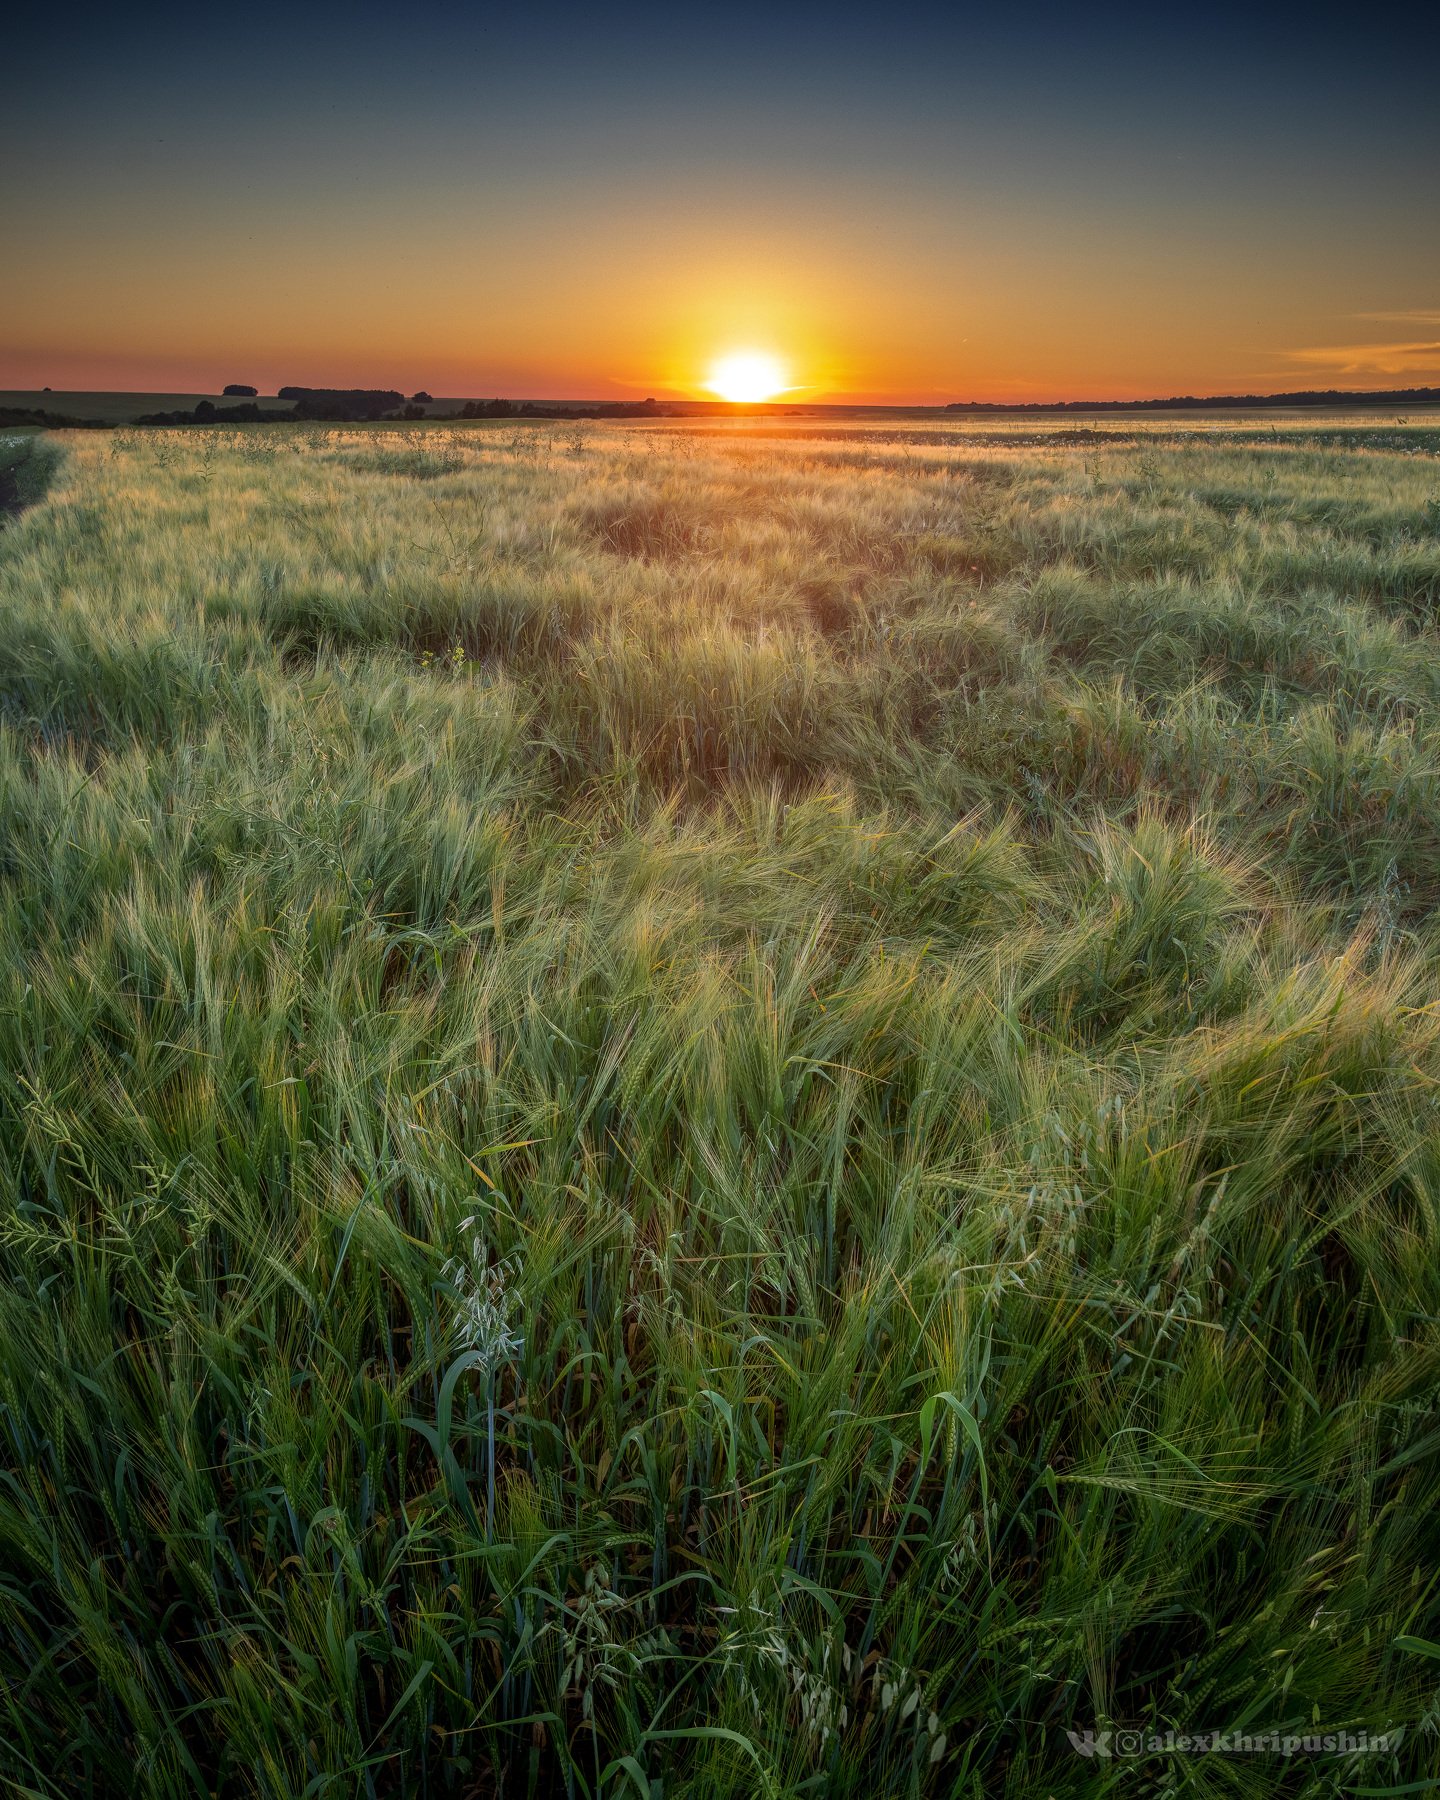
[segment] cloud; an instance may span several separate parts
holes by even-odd
[[[1395,343],[1338,345],[1289,350],[1283,353],[1292,363],[1341,375],[1376,375],[1418,377],[1424,375],[1440,375],[1440,339]]]
[[[1440,310],[1426,309],[1373,312],[1355,314],[1354,317],[1368,322],[1397,323],[1428,325],[1440,325]]]

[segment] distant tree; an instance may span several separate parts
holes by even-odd
[[[426,391],[420,390],[411,397],[413,403],[433,403],[433,396]]]
[[[226,397],[245,397],[252,398],[257,396],[258,390],[255,386],[233,383],[225,386],[222,391],[222,395]]]
[[[314,389],[287,385],[279,389],[278,398],[296,401],[295,417],[301,419],[331,420],[340,422],[380,418],[387,412],[399,408],[404,402],[402,393],[392,390],[333,389]]]
[[[399,416],[403,419],[409,421],[422,419],[426,416],[423,406],[411,403],[406,405]]]

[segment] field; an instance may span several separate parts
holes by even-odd
[[[249,397],[228,397],[216,394],[178,393],[139,393],[96,391],[0,390],[0,408],[44,412],[66,419],[98,420],[114,425],[131,425],[141,414],[191,410],[202,400],[210,400],[217,408],[244,405]],[[280,413],[293,411],[293,403],[262,395],[251,403]]]
[[[47,492],[0,532],[0,1766],[15,1794],[810,1796],[1411,1793],[1431,1785],[1440,1703],[1440,421],[1133,426],[275,428],[61,434]],[[1404,1734],[1383,1754],[1085,1759],[1065,1734],[1109,1727]]]

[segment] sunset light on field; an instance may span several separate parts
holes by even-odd
[[[722,357],[712,366],[707,387],[722,399],[737,403],[754,403],[766,401],[786,390],[788,373],[778,358],[768,353],[752,351],[736,351]]]

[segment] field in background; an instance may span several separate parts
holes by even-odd
[[[1195,1795],[1403,1791],[1432,1767],[1440,1642],[1440,642],[1440,425],[1258,422],[777,430],[523,425],[74,433],[48,494],[0,542],[0,1727],[11,1781],[32,1794],[1096,1795],[1153,1783]],[[1107,1727],[1406,1732],[1383,1756],[1085,1761],[1065,1732]]]
[[[270,397],[229,397],[216,394],[138,393],[96,391],[0,390],[0,409],[42,411],[62,418],[92,420],[119,425],[130,424],[143,414],[164,411],[191,410],[202,400],[210,400],[216,407],[233,407],[248,403],[282,414],[293,411],[295,403]]]

